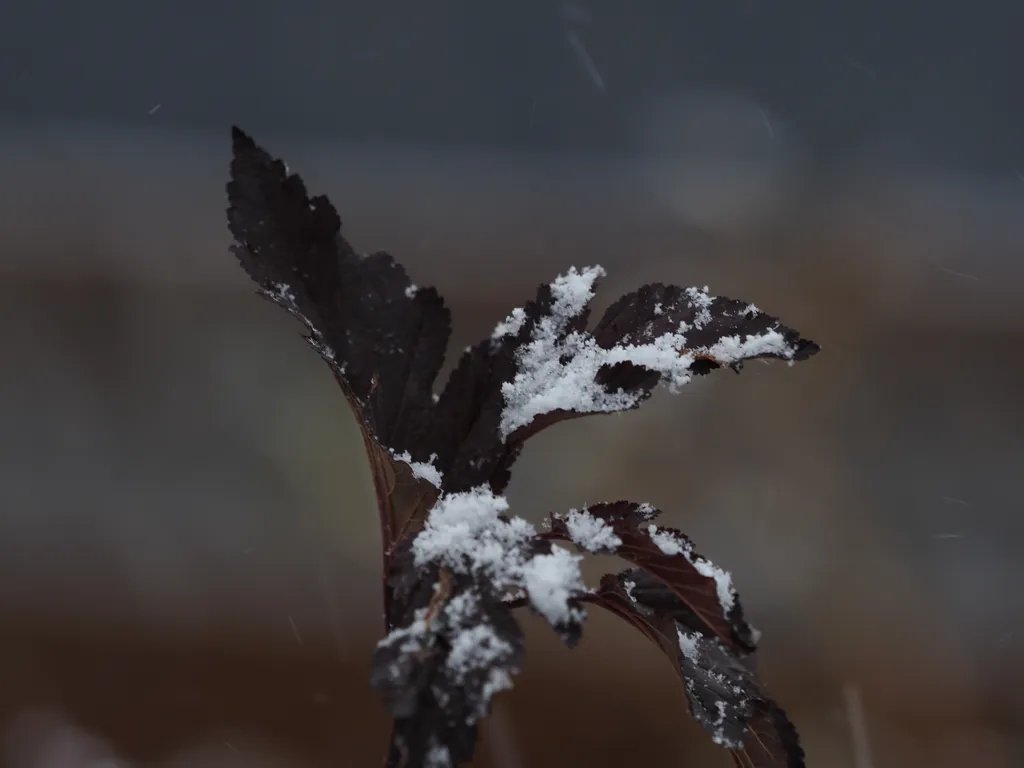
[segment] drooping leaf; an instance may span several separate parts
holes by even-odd
[[[620,501],[595,505],[549,518],[548,538],[571,542],[584,551],[617,555],[642,568],[663,582],[679,604],[675,609],[688,611],[687,625],[696,626],[741,654],[756,649],[755,633],[745,620],[739,598],[728,573],[697,553],[688,537],[676,530],[657,526],[654,521],[661,512],[650,505]]]
[[[804,755],[795,729],[782,709],[774,702],[748,665],[717,637],[707,634],[704,627],[691,625],[692,612],[665,583],[640,569],[631,569],[618,574],[608,574],[588,600],[625,619],[661,648],[682,680],[692,717],[711,734],[715,742],[729,749],[736,764],[742,768],[805,768]]]

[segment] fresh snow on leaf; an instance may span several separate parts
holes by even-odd
[[[463,685],[467,677],[474,672],[485,671],[487,677],[482,698],[475,717],[483,717],[490,700],[495,693],[512,687],[511,677],[502,666],[514,655],[514,647],[501,636],[494,626],[487,623],[474,623],[479,613],[478,596],[472,592],[465,592],[453,598],[445,609],[445,613],[451,627],[456,630],[446,662],[446,666],[455,685]]]
[[[589,552],[614,552],[622,543],[621,539],[607,522],[591,514],[586,509],[578,510],[569,510],[563,519],[570,536],[572,543]]]
[[[505,404],[499,427],[503,439],[547,413],[564,412],[580,414],[623,411],[638,406],[649,394],[647,387],[610,388],[602,381],[601,374],[617,366],[629,365],[658,374],[660,383],[675,394],[695,376],[694,363],[699,360],[713,363],[712,367],[735,366],[750,358],[777,357],[790,361],[810,347],[800,346],[791,330],[770,326],[737,332],[761,314],[751,305],[736,307],[737,302],[709,295],[706,288],[675,289],[675,304],[668,306],[657,300],[646,307],[649,323],[634,313],[638,327],[625,329],[615,343],[601,344],[590,331],[566,329],[585,311],[594,294],[595,282],[605,274],[601,267],[590,267],[580,270],[573,268],[550,284],[552,303],[549,312],[536,320],[526,343],[516,351],[516,372],[512,380],[501,384]],[[525,317],[519,309],[497,327],[492,337],[496,339],[520,329]],[[699,339],[711,342],[687,340],[692,330]],[[626,311],[621,301],[611,309]],[[627,297],[638,303],[640,292]]]
[[[516,308],[511,312],[507,318],[496,326],[492,334],[491,338],[496,341],[505,336],[515,336],[519,332],[526,320],[526,314],[524,308]]]
[[[677,538],[671,531],[658,529],[656,525],[652,524],[647,527],[651,538],[661,551],[668,555],[683,555],[701,575],[712,579],[716,582],[718,598],[724,612],[728,614],[736,602],[736,593],[730,573],[720,568],[701,556],[694,555],[692,545],[687,541]]]
[[[535,553],[531,548],[536,539],[536,528],[520,517],[504,518],[509,505],[505,497],[496,495],[486,486],[466,492],[447,494],[438,499],[431,511],[424,527],[411,544],[417,568],[429,563],[440,563],[457,573],[484,573],[496,589],[524,588],[533,607],[552,624],[557,626],[580,620],[582,613],[571,605],[571,599],[586,592],[579,567],[580,557],[548,544],[548,553]]]
[[[434,464],[437,458],[436,454],[432,454],[429,462],[414,462],[409,452],[397,453],[391,450],[391,455],[397,460],[406,463],[410,468],[415,477],[425,480],[435,487],[440,488],[442,484],[442,475],[438,469]]]
[[[696,552],[691,541],[679,531],[655,526],[650,521],[657,518],[660,511],[648,504],[620,501],[591,505],[583,513],[579,510],[548,516],[549,531],[543,536],[550,540],[571,542],[584,551],[618,555],[633,564],[649,577],[675,595],[707,633],[723,638],[736,651],[748,653],[756,649],[756,642],[746,621],[730,575]],[[638,594],[651,591],[648,585],[636,593],[634,584],[624,591],[624,596],[632,602],[639,598]]]
[[[572,606],[570,600],[585,591],[580,570],[581,557],[554,546],[550,554],[535,555],[524,564],[521,569],[522,577],[521,584],[527,592],[532,606],[553,626],[558,626],[581,621],[585,615],[583,611]]]
[[[424,768],[452,768],[453,764],[451,758],[448,748],[434,743],[429,749],[425,757]]]
[[[680,649],[685,657],[692,662],[697,662],[699,659],[699,649],[698,644],[700,640],[700,634],[695,632],[684,632],[682,628],[677,626],[677,631]]]
[[[718,342],[707,349],[705,354],[723,364],[730,364],[739,361],[756,357],[775,356],[786,357],[789,347],[783,335],[776,330],[769,330],[762,335],[746,337],[742,339],[736,335],[724,337]]]
[[[686,542],[679,540],[669,531],[663,530],[659,530],[656,525],[650,524],[647,529],[651,539],[662,552],[667,555],[676,555],[685,554],[688,549]]]

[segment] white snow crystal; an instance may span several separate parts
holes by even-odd
[[[417,610],[411,623],[404,627],[396,627],[386,636],[378,642],[378,647],[388,647],[402,641],[400,650],[403,654],[412,653],[423,647],[423,642],[431,640],[429,633],[429,625],[426,619],[427,608]],[[397,669],[393,669],[392,673],[397,675]]]
[[[671,556],[675,555],[684,554],[687,550],[687,544],[683,541],[679,539],[670,532],[665,530],[659,530],[656,525],[652,524],[648,526],[648,532],[652,540],[664,554]]]
[[[711,297],[708,292],[708,286],[704,286],[701,290],[693,287],[686,288],[685,292],[691,303],[691,304],[698,309],[694,323],[694,328],[701,329],[711,321],[710,307],[714,297]]]
[[[405,288],[404,293],[405,297],[409,299],[413,299],[418,292],[419,288],[414,284],[410,284]]]
[[[485,669],[503,658],[507,658],[513,651],[512,646],[498,635],[493,627],[487,624],[480,624],[462,630],[454,637],[446,664],[457,682],[462,683],[466,674],[476,669]]]
[[[273,286],[273,295],[293,306],[295,305],[296,298],[289,285],[282,283],[275,283]]]
[[[581,557],[558,547],[553,547],[551,554],[535,556],[522,566],[522,584],[528,593],[532,606],[553,625],[565,624],[582,618],[582,611],[572,608],[569,604],[569,598],[583,590],[582,577],[579,564]]]
[[[526,318],[525,310],[522,308],[516,308],[507,316],[505,320],[497,324],[491,336],[494,341],[508,335],[516,335],[520,330]]]
[[[471,571],[486,568],[500,571],[504,566],[507,551],[525,542],[533,534],[532,525],[516,517],[511,521],[503,521],[500,517],[508,508],[507,500],[502,496],[497,496],[486,486],[469,491],[442,496],[432,509],[424,528],[413,541],[413,551],[417,567],[427,562],[436,561],[444,563],[456,571],[465,572],[467,562]]]
[[[786,342],[784,336],[775,330],[769,330],[761,335],[748,336],[741,340],[739,336],[729,336],[721,338],[718,342],[707,349],[706,354],[723,364],[727,364],[751,357],[767,355],[779,355],[787,359],[791,359],[793,355],[793,350]]]
[[[429,462],[414,462],[409,452],[398,453],[391,451],[392,457],[407,464],[415,477],[423,479],[432,484],[435,488],[440,488],[442,483],[442,476],[440,471],[433,465],[437,458],[436,454],[431,455]]]
[[[647,502],[643,502],[636,505],[637,512],[638,512],[642,519],[648,520],[653,518],[658,514],[658,510],[651,504]]]
[[[695,632],[691,633],[685,633],[677,624],[677,632],[680,649],[685,657],[691,662],[696,663],[699,661],[699,645],[701,638],[700,634]]]
[[[614,551],[622,544],[621,538],[615,533],[613,528],[603,520],[595,516],[585,509],[579,510],[573,510],[569,511],[563,518],[570,537],[574,544],[589,552]]]
[[[734,607],[736,594],[733,586],[731,574],[715,565],[706,559],[693,553],[692,546],[686,541],[675,536],[672,532],[665,530],[660,530],[652,523],[648,528],[648,533],[654,543],[666,555],[683,555],[702,576],[713,579],[716,583],[716,593],[723,612],[727,614]]]
[[[552,545],[550,553],[527,557],[526,545],[534,539],[537,530],[522,518],[501,519],[508,508],[507,499],[494,494],[489,487],[483,486],[466,492],[447,494],[436,502],[423,529],[412,543],[416,567],[428,562],[441,562],[456,572],[486,572],[499,588],[524,588],[534,608],[554,624],[583,617],[568,605],[569,597],[585,591],[579,566],[579,557]]]
[[[636,587],[636,582],[631,580],[627,580],[623,582],[623,587],[629,600],[636,605],[637,600],[634,594],[634,591]]]
[[[425,757],[424,768],[451,768],[452,764],[451,756],[447,747],[435,743],[431,745]]]

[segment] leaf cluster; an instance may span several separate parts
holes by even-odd
[[[444,768],[472,759],[479,723],[487,714],[494,694],[509,687],[522,662],[525,643],[514,610],[525,606],[544,618],[570,647],[579,641],[587,607],[598,606],[628,621],[661,649],[681,679],[693,717],[744,767],[803,766],[803,755],[795,729],[752,670],[758,634],[747,622],[729,574],[697,553],[686,535],[655,523],[659,511],[648,505],[621,500],[550,515],[543,531],[509,513],[504,491],[526,440],[563,419],[636,409],[661,385],[675,392],[692,378],[725,367],[738,372],[747,360],[772,357],[792,363],[814,356],[819,346],[749,303],[712,295],[707,290],[652,283],[622,296],[591,326],[589,304],[604,272],[600,267],[571,268],[498,324],[492,335],[464,351],[444,386],[437,386],[450,335],[451,317],[436,289],[413,285],[403,266],[387,253],[358,254],[341,234],[341,218],[325,196],[309,197],[303,180],[235,127],[228,193],[232,250],[263,296],[283,307],[308,328],[307,342],[325,359],[356,415],[371,466],[381,521],[386,635],[376,650],[371,681],[395,720],[387,763],[394,768]],[[587,553],[618,555],[632,567],[606,576],[591,590],[581,579],[580,560]]]

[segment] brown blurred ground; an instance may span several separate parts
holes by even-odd
[[[874,766],[1016,766],[1024,764],[1024,673],[1019,473],[1022,451],[1024,185],[883,171],[838,169],[773,175],[754,206],[734,211],[721,188],[713,215],[693,203],[694,189],[674,197],[670,163],[418,152],[414,149],[299,147],[265,139],[339,204],[358,248],[388,247],[409,264],[415,281],[438,284],[456,311],[456,349],[488,330],[511,306],[568,264],[601,263],[610,269],[598,305],[644,280],[691,282],[754,301],[824,344],[824,354],[797,368],[751,366],[741,377],[718,374],[632,414],[569,423],[537,438],[522,457],[510,495],[518,512],[536,520],[545,511],[618,496],[656,502],[715,560],[733,570],[751,619],[764,631],[761,671],[804,735],[812,766],[859,768],[844,689],[862,700]],[[275,754],[287,765],[377,765],[387,722],[367,683],[367,661],[379,630],[377,532],[364,458],[342,399],[289,318],[255,297],[227,253],[222,218],[226,142],[206,138],[10,130],[3,134],[0,269],[0,718],[6,725],[6,765],[41,766],[29,753],[58,731],[57,714],[111,744],[124,759],[148,765],[246,765]],[[527,670],[487,727],[480,766],[727,765],[688,720],[678,683],[654,650],[603,616],[593,616],[582,648],[570,654],[532,622]],[[749,179],[732,168],[728,177],[742,199]]]

